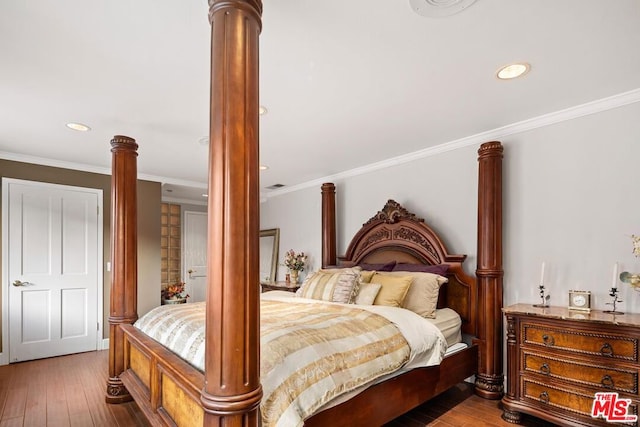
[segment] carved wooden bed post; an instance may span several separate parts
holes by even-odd
[[[124,323],[131,324],[137,320],[137,197],[136,191],[137,183],[137,170],[136,159],[138,146],[133,138],[116,135],[111,141],[112,162],[111,205],[111,258],[112,270],[110,294],[109,333],[109,377],[107,381],[106,399],[107,403],[119,403],[131,400],[131,397],[119,378],[124,369],[124,348],[123,333],[119,326]]]
[[[321,188],[322,198],[322,267],[324,267],[336,265],[337,258],[336,251],[336,226],[335,203],[335,185],[332,183],[324,183]]]
[[[206,338],[204,387],[201,393],[205,426],[257,426],[259,421],[259,405],[262,395],[259,373],[259,155],[258,134],[259,108],[258,85],[258,40],[261,29],[262,4],[260,0],[209,0],[209,18],[212,28],[211,54],[210,147],[209,161],[208,236]]]
[[[476,378],[476,393],[484,398],[499,399],[503,395],[504,381],[502,359],[502,314],[501,314],[503,290],[502,231],[502,166],[503,148],[500,142],[494,141],[482,144],[478,151],[479,170],[478,187],[478,246],[476,275],[479,287],[479,306],[484,315],[479,316],[478,339],[481,348],[478,374]]]

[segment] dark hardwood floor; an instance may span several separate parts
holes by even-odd
[[[108,351],[99,351],[19,363],[0,367],[0,427],[76,426],[80,427],[101,426],[147,426],[146,421],[135,403],[128,403],[120,405],[109,405],[105,403],[105,396],[107,373]]]
[[[500,401],[488,400],[479,397],[473,393],[473,385],[466,383],[461,383],[413,410],[385,425],[385,427],[422,427],[427,426],[456,427],[508,426],[515,427],[519,426],[532,427],[547,427],[556,425],[536,418],[523,415],[523,422],[518,425],[506,422],[501,417],[502,413]]]
[[[101,426],[149,426],[135,403],[109,405],[103,400],[106,386],[108,351],[99,351],[14,364],[0,367],[0,427],[76,426],[80,427]],[[384,427],[465,426],[514,426],[502,420],[498,401],[488,401],[474,395],[470,385],[462,383],[423,405],[389,423]],[[541,427],[554,425],[526,417],[522,425],[528,427]]]

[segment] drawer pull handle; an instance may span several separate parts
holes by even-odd
[[[600,350],[600,351],[602,355],[609,356],[613,356],[613,350],[612,346],[608,343],[604,343]]]
[[[548,375],[550,374],[550,368],[548,364],[544,363],[545,364],[542,364],[540,368],[540,372],[543,374]]]
[[[611,376],[607,375],[604,375],[601,381],[601,385],[606,388],[610,389],[614,388],[614,382]]]
[[[542,336],[543,342],[544,344],[548,346],[554,346],[555,342],[554,338],[551,336],[545,334]]]
[[[549,402],[549,394],[545,391],[543,391],[539,396],[540,399],[543,403],[548,404]]]

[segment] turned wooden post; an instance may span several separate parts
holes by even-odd
[[[503,399],[503,413],[502,418],[511,423],[519,424],[523,418],[521,413],[507,408],[504,404],[514,402],[517,406],[519,395],[518,384],[519,382],[520,368],[515,362],[508,365],[507,378],[507,389]],[[519,318],[511,314],[507,314],[506,319],[507,330],[506,337],[506,352],[508,361],[517,361],[519,349],[517,339],[516,331],[519,326]]]
[[[322,203],[322,267],[332,266],[336,265],[337,256],[336,239],[335,185],[332,183],[325,183],[321,185]]]
[[[131,324],[137,320],[137,169],[136,161],[138,146],[133,138],[117,135],[111,140],[112,164],[111,191],[111,263],[112,267],[110,295],[109,334],[109,377],[107,381],[106,403],[119,403],[131,400],[131,397],[119,378],[124,369],[124,347],[123,334],[119,326],[124,323]]]
[[[261,25],[262,3],[258,0],[209,0],[209,17],[212,28],[211,63],[210,131],[208,221],[207,304],[206,323],[205,383],[200,396],[205,413],[204,426],[257,426],[259,421],[259,404],[262,397],[259,367],[259,148],[258,42]]]
[[[479,372],[476,377],[475,390],[479,396],[490,399],[498,399],[502,396],[504,385],[502,343],[503,339],[502,330],[503,276],[502,243],[502,166],[503,148],[500,142],[495,141],[482,144],[478,151],[479,171],[478,192],[478,249],[476,274],[479,288],[479,305],[481,313],[478,324],[478,342],[480,346]]]

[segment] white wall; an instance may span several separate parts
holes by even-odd
[[[321,204],[320,187],[313,189],[286,194],[276,198],[269,199],[265,202],[260,204],[261,214],[261,220],[260,229],[280,228],[279,243],[279,256],[277,272],[277,280],[283,281],[288,270],[283,265],[285,252],[290,249],[308,254],[308,263],[311,267],[304,270],[300,276],[300,280],[303,280],[309,270],[313,271],[321,265]]]
[[[640,102],[502,138],[505,150],[504,169],[504,305],[539,302],[538,287],[542,260],[546,262],[546,282],[552,305],[567,306],[569,289],[591,290],[593,299],[592,306],[598,309],[608,309],[613,266],[616,261],[620,263],[620,271],[640,272],[640,259],[633,257],[630,235],[640,233]],[[466,269],[471,274],[476,269],[477,145],[441,153],[403,164],[335,181],[337,189],[338,253],[343,254],[352,235],[391,198],[423,218],[443,236],[450,252],[469,254]],[[321,264],[321,197],[319,186],[268,198],[261,206],[261,228],[280,227],[280,254],[291,248],[309,253],[313,271]],[[618,284],[622,301],[617,308],[627,312],[640,312],[640,292],[635,292],[626,284]],[[285,269],[279,267],[279,279],[284,277]]]

